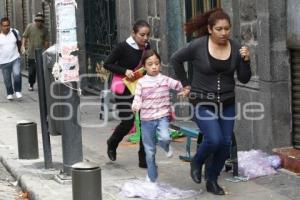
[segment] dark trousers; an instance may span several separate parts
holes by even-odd
[[[34,83],[35,85],[36,79],[36,63],[35,59],[28,59],[28,79],[30,87],[33,87]]]
[[[229,155],[232,138],[234,124],[235,108],[235,104],[223,106],[221,110],[217,109],[213,106],[209,106],[203,105],[195,108],[195,121],[203,134],[203,139],[197,150],[197,151],[193,159],[193,161],[199,165],[203,165],[209,156],[213,156],[211,164],[208,168],[207,175],[207,179],[211,181],[216,181],[221,171],[224,166],[225,162]]]
[[[117,106],[117,108],[119,112],[119,117],[121,120],[120,124],[116,127],[114,131],[108,140],[109,147],[112,148],[117,149],[117,148],[119,144],[122,140],[129,132],[133,126],[134,124],[134,115],[132,111],[131,110],[131,106],[133,99],[128,89],[126,88],[124,93],[122,96],[118,97],[115,98]],[[142,136],[140,139],[139,150],[138,154],[140,163],[146,163],[145,156],[145,152],[144,147],[142,141]]]

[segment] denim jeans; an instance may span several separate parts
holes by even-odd
[[[21,92],[22,81],[20,65],[20,58],[18,58],[13,61],[9,63],[3,64],[1,64],[1,66],[4,82],[6,88],[7,94],[7,95],[11,95],[15,92]],[[13,74],[13,79],[14,83],[12,85],[12,81],[11,74]]]
[[[148,168],[147,167],[148,176],[152,182],[155,182],[158,176],[156,162],[155,164],[156,145],[157,141],[160,147],[164,149],[164,151],[168,152],[169,151],[169,147],[170,141],[171,140],[168,128],[169,124],[169,118],[167,117],[163,117],[155,120],[145,121],[141,121],[142,138],[145,150],[146,156],[146,160]],[[156,140],[156,132],[158,136]]]
[[[208,180],[213,181],[217,181],[219,175],[221,171],[224,166],[226,160],[229,156],[232,137],[234,125],[235,109],[234,103],[229,105],[223,106],[223,110],[222,108],[221,111],[219,106],[215,107],[211,105],[202,105],[195,108],[195,121],[203,134],[203,138],[202,142],[199,146],[195,155],[193,158],[193,162],[198,165],[203,165],[207,158],[211,155],[213,155],[212,164],[208,167],[207,176]]]

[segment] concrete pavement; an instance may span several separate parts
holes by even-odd
[[[62,167],[61,136],[51,136],[51,142],[53,161],[54,165],[53,169],[44,169],[42,145],[41,129],[39,117],[39,109],[37,91],[31,92],[27,91],[27,79],[23,77],[23,98],[19,100],[7,101],[2,76],[0,76],[0,160],[9,170],[19,183],[23,190],[30,192],[30,200],[72,200],[72,191],[71,184],[61,184],[55,181],[55,176],[59,174]],[[220,183],[228,191],[228,195],[220,197],[207,193],[205,189],[205,184],[194,184],[189,175],[189,163],[183,162],[178,159],[178,155],[184,154],[184,143],[180,140],[172,143],[174,154],[173,158],[169,159],[165,157],[163,152],[159,149],[157,155],[157,162],[159,170],[159,181],[168,183],[175,187],[184,190],[194,190],[199,191],[201,188],[204,192],[200,195],[189,199],[208,199],[253,200],[296,200],[300,199],[300,177],[281,171],[277,175],[258,178],[247,182],[233,183],[223,180],[231,174],[223,173],[220,179]],[[144,180],[146,175],[146,171],[137,167],[138,163],[137,151],[139,146],[130,144],[124,141],[119,145],[116,163],[108,160],[106,153],[106,140],[117,123],[117,121],[112,121],[102,126],[99,117],[99,98],[95,97],[81,97],[81,102],[86,102],[86,106],[82,106],[81,117],[81,124],[82,124],[84,160],[92,161],[98,164],[102,170],[102,178],[103,200],[112,200],[114,199],[125,200],[129,199],[119,195],[121,185],[128,181],[137,179]],[[18,153],[16,127],[17,122],[25,119],[32,120],[38,123],[39,150],[40,158],[32,160],[22,160],[18,159]],[[2,198],[0,192],[0,200],[7,200]]]
[[[20,188],[16,186],[16,181],[12,176],[10,173],[8,173],[4,166],[0,162],[0,199],[3,200],[12,200],[17,198],[19,194]]]

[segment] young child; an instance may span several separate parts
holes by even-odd
[[[148,168],[147,170],[148,174],[146,180],[150,182],[155,182],[158,176],[157,171],[157,167],[155,162],[156,144],[156,133],[158,133],[158,143],[165,151],[167,157],[171,157],[173,153],[170,143],[171,141],[168,128],[169,124],[169,117],[171,109],[170,96],[169,89],[173,89],[178,91],[182,90],[182,86],[180,82],[171,78],[161,74],[160,72],[161,58],[155,50],[149,49],[143,54],[142,63],[146,71],[146,75],[139,79],[136,86],[135,95],[132,106],[132,110],[135,112],[141,111],[140,112],[142,139],[146,154],[146,160]]]

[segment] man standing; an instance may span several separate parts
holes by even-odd
[[[34,20],[34,23],[29,24],[26,28],[24,33],[23,34],[22,45],[21,49],[22,53],[25,53],[25,45],[27,41],[28,43],[28,48],[27,50],[28,60],[29,78],[28,76],[29,85],[28,89],[29,91],[33,91],[35,82],[36,82],[36,68],[35,53],[35,49],[38,48],[48,48],[49,44],[48,43],[48,34],[46,29],[43,24],[44,22],[44,18],[42,13],[37,13]]]
[[[22,98],[21,90],[22,80],[21,76],[20,63],[20,55],[18,51],[18,47],[17,43],[21,40],[18,30],[10,28],[10,21],[6,16],[0,20],[1,25],[0,40],[0,67],[2,70],[3,78],[7,93],[7,99],[12,101],[14,92],[17,98]],[[11,74],[13,74],[13,79],[14,83],[12,84]]]

